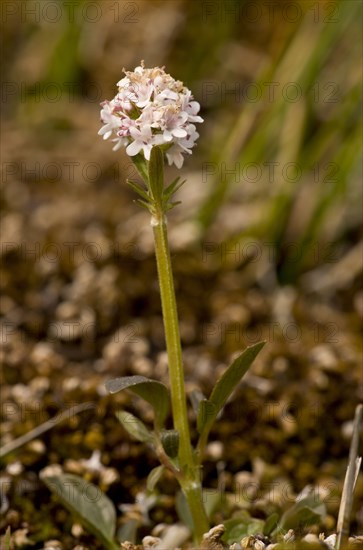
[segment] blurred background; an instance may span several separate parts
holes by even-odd
[[[2,3],[2,238],[1,317],[4,443],[23,434],[74,402],[94,401],[97,410],[73,418],[5,458],[5,479],[10,478],[4,524],[18,530],[25,522],[33,541],[44,541],[48,535],[72,537],[72,521],[37,479],[40,468],[56,462],[69,472],[99,449],[103,466],[114,473],[100,483],[118,507],[132,502],[144,485],[149,466],[155,462],[150,452],[147,465],[139,444],[131,442],[113,415],[117,403],[133,411],[134,404],[126,395],[108,399],[102,387],[109,375],[142,374],[167,380],[163,332],[148,213],[138,208],[124,180],[138,177],[125,151],[116,152],[98,136],[100,101],[113,98],[123,69],[132,70],[144,59],[146,67],[161,66],[193,91],[204,119],[197,146],[185,160],[181,175],[188,181],[179,193],[182,204],[171,212],[169,223],[188,386],[207,392],[235,352],[263,338],[269,342],[213,434],[205,470],[206,486],[216,487],[222,474],[226,491],[234,492],[239,479],[255,480],[262,487],[265,480],[280,479],[296,494],[308,484],[334,488],[323,521],[326,532],[334,528],[348,453],[355,405],[362,399],[362,362],[360,332],[363,313],[362,272],[362,145],[361,122],[362,70],[362,3],[357,1],[283,0],[237,0],[35,1],[7,0]],[[355,504],[352,531],[363,530],[363,509]],[[159,522],[168,506],[164,501],[151,511],[152,524]],[[176,178],[176,168],[166,168],[167,180]],[[263,515],[254,498],[251,514]],[[50,505],[53,519],[41,520]],[[125,523],[125,509],[120,509],[120,524]],[[166,522],[174,521],[171,505]]]

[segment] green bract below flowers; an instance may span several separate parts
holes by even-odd
[[[119,92],[112,101],[103,103],[101,114],[104,125],[99,133],[106,139],[114,135],[117,149],[123,145],[135,164],[143,183],[128,182],[139,195],[138,203],[150,211],[154,240],[169,370],[169,388],[160,382],[140,376],[122,377],[107,381],[106,388],[111,394],[128,390],[148,402],[154,410],[154,426],[152,432],[137,418],[123,411],[117,412],[117,417],[127,431],[138,440],[152,446],[161,464],[148,476],[147,487],[151,492],[167,469],[175,477],[181,488],[180,498],[176,498],[179,514],[188,526],[196,543],[200,543],[211,527],[206,502],[206,493],[202,488],[202,463],[209,434],[214,422],[234,390],[264,345],[264,341],[248,348],[238,356],[217,382],[209,397],[194,396],[193,401],[198,438],[196,442],[191,441],[187,405],[178,318],[166,224],[166,213],[178,203],[172,198],[183,183],[178,178],[166,186],[164,180],[164,159],[180,168],[183,163],[183,153],[190,153],[198,136],[194,123],[204,121],[198,116],[199,104],[193,100],[191,92],[180,82],[175,80],[161,68],[146,69],[142,63],[134,72],[126,72],[124,77],[119,83]],[[102,506],[94,505],[91,514],[78,507],[77,512],[89,529],[102,540],[105,548],[117,548],[114,541],[116,515],[112,503],[103,495]],[[166,429],[165,423],[171,410],[174,429]],[[56,480],[48,477],[48,485],[58,487]],[[67,482],[74,486],[76,482],[73,475]],[[74,505],[64,498],[65,505],[74,509]]]

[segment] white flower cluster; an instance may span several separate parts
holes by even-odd
[[[104,125],[99,132],[105,140],[115,134],[113,150],[117,150],[122,146],[126,146],[126,151],[129,156],[134,156],[142,151],[146,159],[150,160],[150,153],[153,146],[162,145],[170,166],[173,162],[178,168],[182,167],[185,152],[191,154],[191,150],[199,136],[194,123],[200,123],[204,120],[197,114],[200,109],[199,103],[193,100],[192,92],[180,82],[175,80],[161,68],[157,67],[150,69],[145,68],[143,62],[132,72],[124,70],[125,76],[117,83],[119,90],[114,99],[102,102],[101,119]]]

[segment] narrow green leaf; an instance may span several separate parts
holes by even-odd
[[[90,532],[100,540],[108,550],[116,550],[119,546],[112,541],[115,534],[116,522],[116,512],[113,504],[109,498],[96,486],[88,482],[82,478],[73,474],[47,475],[46,470],[40,473],[40,477],[51,491],[59,498],[62,503],[71,513],[75,515],[86,528]]]
[[[13,547],[11,539],[11,528],[12,527],[8,526],[5,533],[4,540],[5,550],[12,550]]]
[[[158,483],[162,476],[166,468],[162,465],[160,465],[152,469],[147,478],[146,485],[147,489],[149,492],[153,492],[157,483]]]
[[[277,526],[278,524],[279,516],[280,515],[275,512],[270,515],[267,519],[264,526],[263,533],[264,535],[269,536],[272,532]]]
[[[151,212],[151,207],[150,203],[146,203],[148,202],[141,200],[143,199],[136,199],[134,202],[138,204],[142,207],[146,209],[150,212]]]
[[[300,499],[287,510],[283,515],[275,531],[286,531],[290,529],[296,529],[310,525],[320,521],[326,515],[326,508],[324,503],[323,503],[312,490],[312,493]]]
[[[175,207],[176,206],[180,204],[182,204],[182,202],[180,201],[176,201],[174,202],[168,203],[166,206],[166,210],[169,211]]]
[[[148,182],[148,162],[143,155],[144,154],[139,154],[132,157],[131,158],[141,177],[147,186]]]
[[[138,526],[140,526],[140,521],[136,519],[132,519],[128,521],[119,528],[117,534],[117,539],[121,542],[126,542],[136,543]]]
[[[265,344],[265,342],[261,342],[246,349],[227,369],[222,376],[217,382],[208,400],[201,401],[198,412],[197,423],[197,428],[200,435],[197,448],[199,457],[202,456],[207,440],[209,432],[216,418],[230,396],[248,369],[259,352]]]
[[[174,188],[178,185],[180,178],[181,180],[180,176],[178,176],[165,188],[163,193],[164,195],[164,196],[169,194],[172,193],[173,193]]]
[[[178,191],[184,184],[187,180],[179,181],[181,177],[178,177],[165,189],[163,193],[163,197],[165,201],[168,201],[172,195]]]
[[[137,193],[147,202],[149,202],[150,198],[146,191],[138,184],[128,179],[125,181],[131,186],[133,190]]]
[[[291,510],[282,520],[280,528],[285,531],[291,529],[296,529],[300,527],[305,527],[315,523],[321,521],[322,517],[326,514],[326,510],[324,505],[322,503],[320,509],[316,508],[311,508],[307,506],[300,508],[294,511],[294,514]]]
[[[186,499],[184,494],[181,490],[177,492],[175,500],[175,505],[177,513],[181,521],[193,532],[194,525],[192,516]]]
[[[197,390],[192,390],[188,395],[190,401],[194,411],[197,416],[198,414],[200,404],[200,402],[206,399],[204,395],[201,391]]]
[[[130,413],[125,411],[117,411],[116,416],[127,432],[133,437],[139,441],[146,443],[152,443],[154,440],[153,432],[148,429],[142,421]]]
[[[163,430],[161,433],[161,442],[165,452],[169,457],[174,458],[178,455],[179,445],[179,434],[177,430]]]
[[[223,542],[229,545],[240,541],[242,537],[257,534],[262,532],[264,525],[264,521],[256,518],[252,518],[247,514],[241,514],[241,517],[236,518],[232,518],[224,522],[225,532],[221,538]]]
[[[161,203],[163,193],[164,183],[164,158],[162,150],[158,147],[154,146],[151,151],[149,165],[149,182],[150,188],[153,198],[157,203]]]
[[[216,407],[214,403],[206,399],[200,401],[198,410],[197,423],[197,430],[201,435],[205,429],[209,430],[213,423],[217,415],[216,411]]]
[[[129,390],[138,395],[148,402],[154,409],[156,426],[160,428],[163,424],[169,411],[169,396],[168,391],[165,385],[158,381],[147,378],[143,376],[129,376],[127,377],[121,377],[107,381],[105,385],[107,390],[112,394],[116,393],[123,390]]]
[[[206,513],[208,518],[212,520],[212,516],[216,510],[222,508],[223,501],[225,497],[224,493],[219,490],[221,489],[203,489],[203,502]]]
[[[238,357],[234,361],[228,368],[217,382],[213,390],[209,399],[215,406],[215,415],[217,416],[219,412],[224,406],[227,400],[251,365],[259,352],[265,344],[265,342],[261,342],[249,347]]]

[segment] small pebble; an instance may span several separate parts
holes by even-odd
[[[243,537],[240,543],[242,549],[260,550],[264,550],[266,547],[265,543],[256,536],[249,536]]]
[[[18,461],[17,461],[7,465],[6,470],[7,473],[13,476],[16,476],[22,473],[24,469],[22,464]]]
[[[45,453],[47,449],[43,441],[39,439],[35,439],[37,440],[34,440],[27,445],[27,450],[28,450],[40,455]]]
[[[40,476],[43,477],[49,477],[58,476],[63,474],[63,470],[61,466],[58,464],[53,464],[46,467],[42,470],[41,469]]]
[[[63,546],[61,542],[57,540],[51,540],[44,543],[44,550],[63,550]]]
[[[12,539],[15,544],[16,547],[20,547],[29,545],[32,546],[35,544],[34,541],[30,540],[27,536],[27,534],[29,530],[26,528],[22,529],[19,529],[12,533]]]
[[[209,532],[203,535],[202,548],[210,550],[224,550],[224,545],[220,541],[220,539],[225,532],[225,528],[223,524],[219,524],[209,530]]]
[[[222,458],[224,450],[224,446],[222,442],[218,441],[212,441],[207,445],[206,452],[209,457],[214,460],[218,460]]]
[[[100,483],[101,485],[105,485],[107,487],[114,483],[120,479],[120,476],[118,472],[115,468],[104,468],[104,469],[100,471]]]
[[[142,540],[143,548],[146,550],[154,548],[156,548],[160,545],[161,541],[161,539],[157,537],[147,536],[145,536]]]
[[[318,537],[314,534],[309,533],[301,540],[303,540],[309,543],[318,543],[319,541]]]
[[[81,536],[84,532],[82,525],[78,524],[79,523],[74,523],[72,526],[71,531],[72,535],[77,538]]]
[[[283,536],[283,540],[286,542],[294,542],[295,538],[295,534],[292,528]]]
[[[309,353],[310,358],[313,362],[317,363],[320,368],[328,370],[336,370],[338,366],[338,362],[336,356],[332,347],[326,344],[321,344],[312,349]]]

